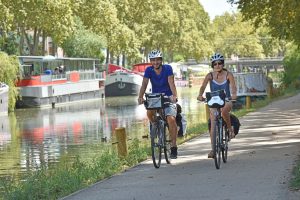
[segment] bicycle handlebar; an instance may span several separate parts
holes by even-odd
[[[228,102],[235,102],[238,100],[234,99],[230,98],[232,97],[227,98],[226,96],[225,101]],[[201,100],[203,101],[196,99],[200,102],[207,103],[207,99],[206,98],[202,98],[205,100]]]

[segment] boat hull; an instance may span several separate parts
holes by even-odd
[[[137,96],[141,87],[140,85],[133,83],[115,82],[111,84],[105,86],[105,96],[108,97],[126,96]]]
[[[143,78],[143,76],[139,74],[123,71],[114,71],[116,72],[110,74],[106,77],[105,84],[105,96],[107,97],[128,96],[138,96],[142,84]]]
[[[85,81],[74,83],[69,83],[52,85],[34,86],[24,87],[20,87],[21,94],[22,98],[16,101],[16,108],[22,108],[43,107],[53,107],[53,106],[67,103],[76,102],[84,100],[89,100],[93,99],[104,98],[104,90],[103,86],[100,86],[99,81],[95,80]]]

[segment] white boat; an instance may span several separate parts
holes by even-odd
[[[105,85],[105,95],[106,97],[125,96],[137,96],[141,87],[143,79],[142,75],[126,71],[121,70],[117,70],[112,73],[111,73],[106,76]]]
[[[19,56],[22,78],[16,83],[20,90],[21,98],[17,101],[16,106],[17,108],[36,107],[53,107],[58,104],[62,104],[77,101],[100,98],[104,98],[104,75],[105,73],[98,59],[84,58],[59,58],[51,56]]]
[[[0,115],[7,115],[8,113],[8,106],[9,86],[5,84],[0,82]]]
[[[108,75],[106,76],[105,85],[105,96],[107,97],[128,96],[138,96],[140,89],[142,84],[144,71],[141,72],[135,69],[134,67],[132,71],[113,64],[109,64],[108,67]],[[149,82],[146,92],[149,92],[151,87],[151,83]]]

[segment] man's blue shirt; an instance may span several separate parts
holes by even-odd
[[[169,65],[164,64],[163,66],[162,64],[162,70],[160,74],[158,75],[155,73],[153,65],[146,68],[144,75],[145,78],[149,78],[152,85],[152,93],[164,93],[168,96],[170,96],[172,95],[172,91],[171,90],[168,82],[168,78],[169,76],[173,76],[173,71],[171,66]]]

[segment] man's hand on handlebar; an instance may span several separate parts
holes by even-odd
[[[138,102],[139,106],[141,104],[143,104],[144,100],[143,98],[138,98]]]
[[[174,103],[176,103],[178,101],[177,96],[172,95],[171,97],[171,101]]]
[[[197,98],[197,100],[201,101],[205,101],[205,98],[201,95],[200,97],[200,94]]]

